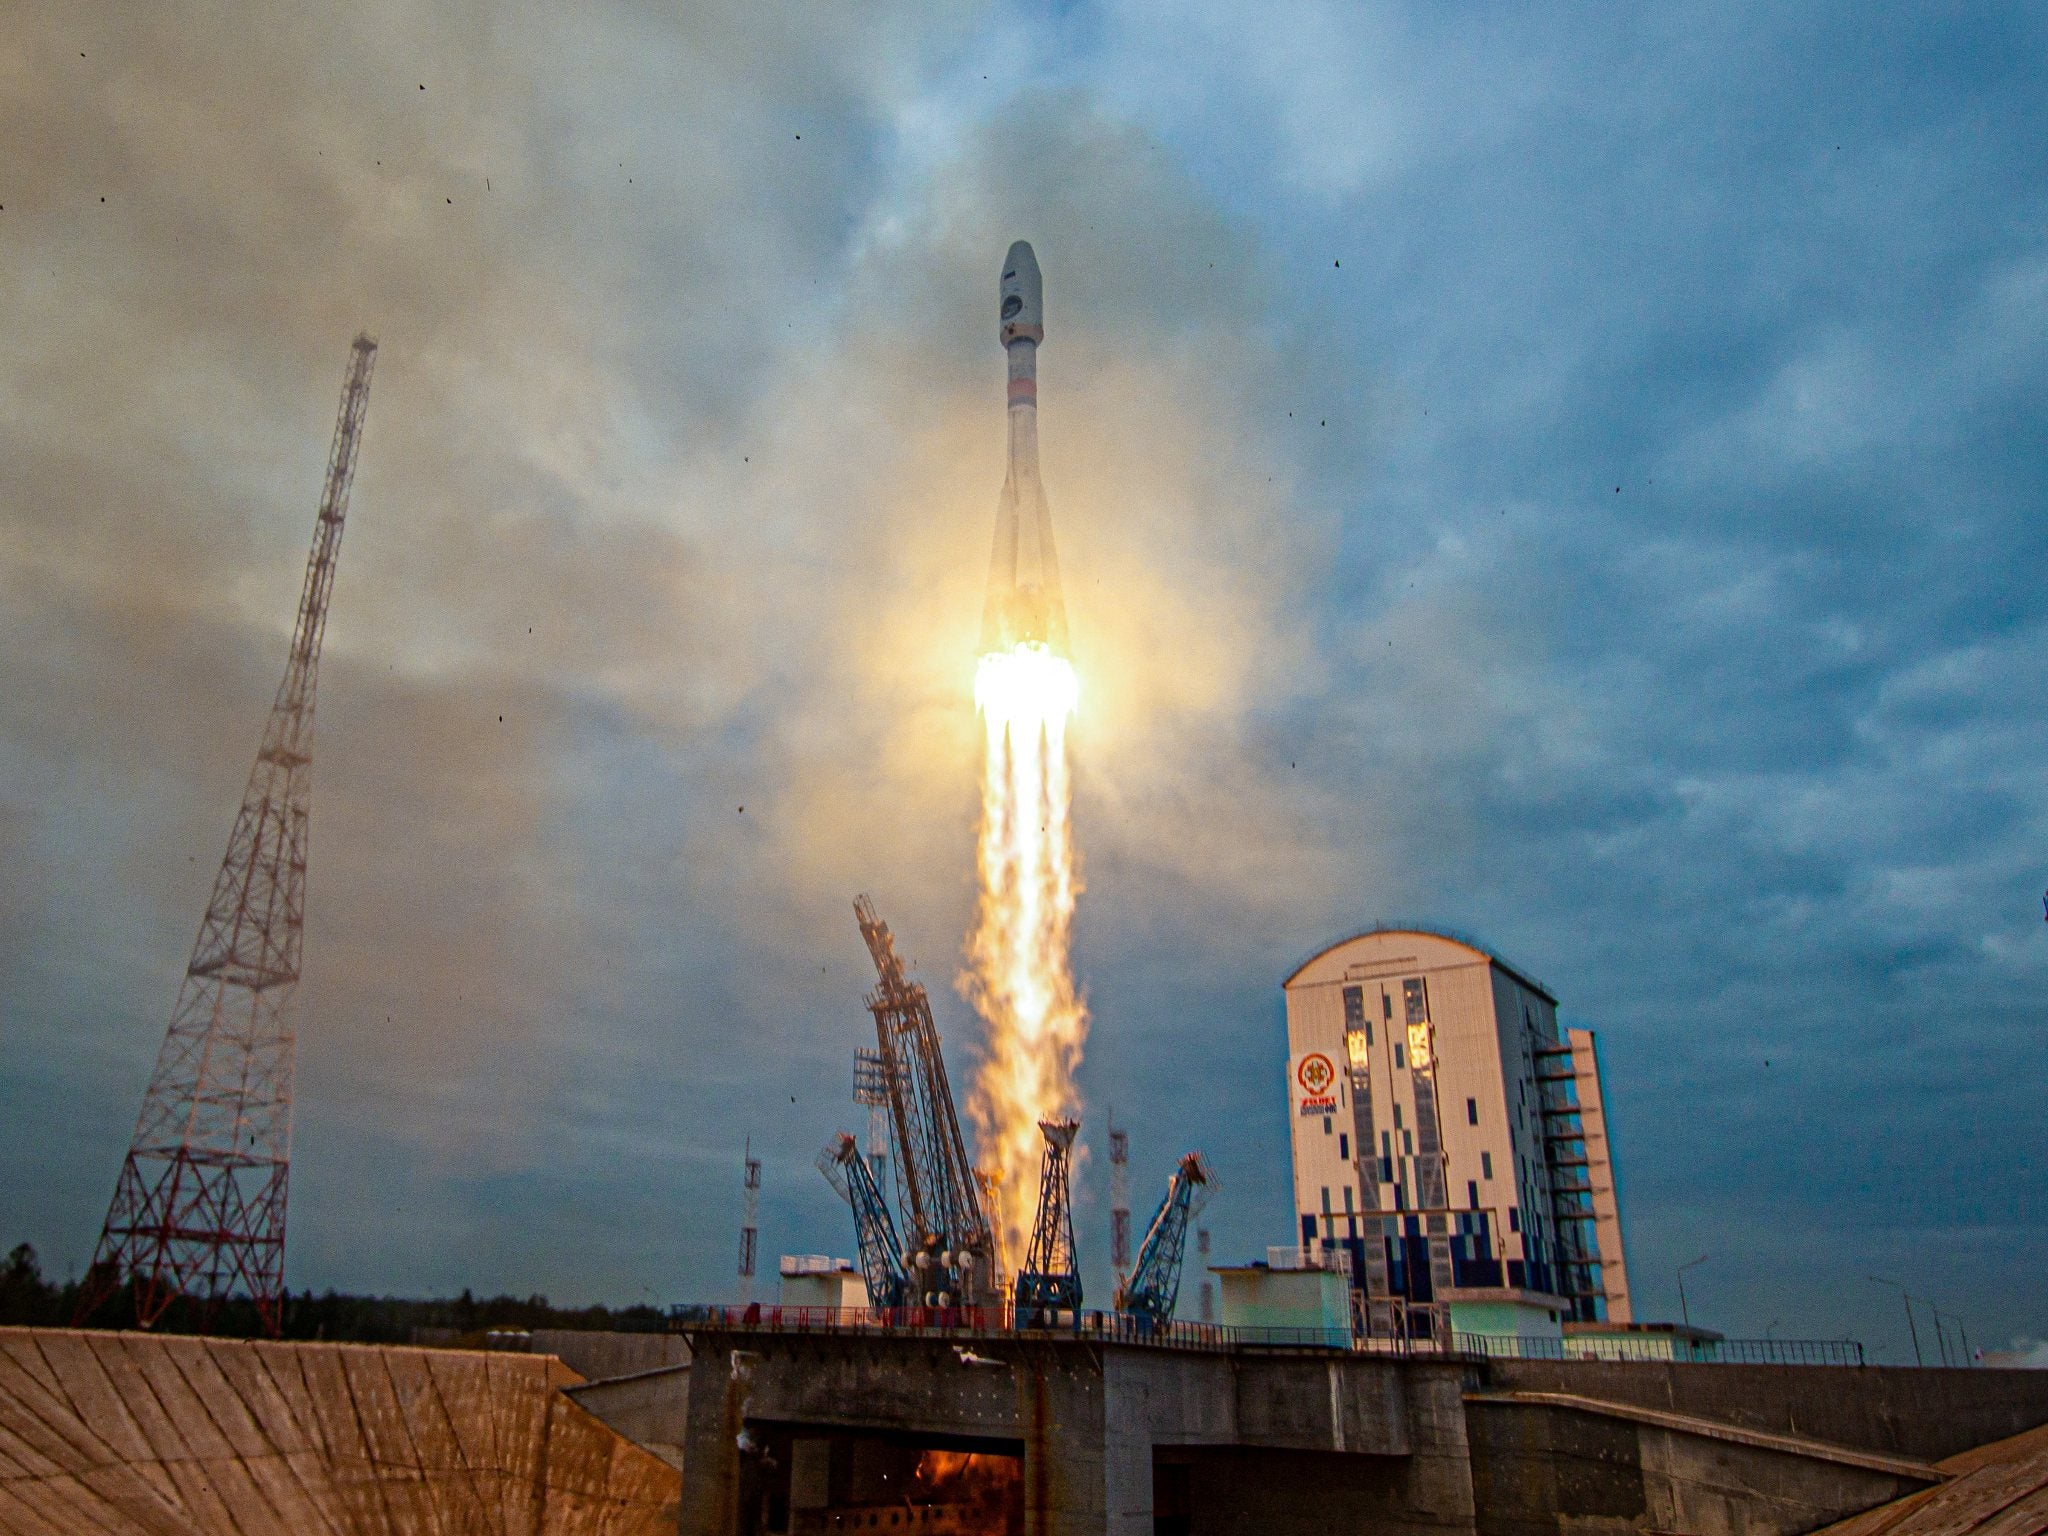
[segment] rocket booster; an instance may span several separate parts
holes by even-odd
[[[999,290],[1000,338],[1008,358],[1008,463],[999,505],[980,647],[982,653],[1007,652],[1022,644],[1038,644],[1064,656],[1067,645],[1066,620],[1047,503],[1038,471],[1035,356],[1043,335],[1042,278],[1030,244],[1018,240],[1006,254]]]

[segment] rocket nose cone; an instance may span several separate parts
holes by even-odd
[[[1006,254],[999,290],[1001,339],[1005,347],[1018,338],[1036,342],[1043,340],[1042,279],[1034,253],[1028,241],[1016,241]]]

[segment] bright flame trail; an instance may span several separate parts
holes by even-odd
[[[1071,838],[1066,732],[1079,692],[1072,665],[1042,644],[1028,643],[980,658],[974,696],[987,733],[978,859],[980,890],[975,926],[968,944],[967,991],[988,1028],[987,1051],[970,1104],[983,1160],[991,1165],[1002,1190],[999,1237],[1006,1271],[1020,1259],[1030,1236],[1034,1192],[1026,1187],[1041,1150],[1038,1120],[1075,1111],[1073,1077],[1085,1043],[1089,1018],[1073,979],[1069,955],[1071,923],[1079,887]]]
[[[1074,982],[1069,957],[1071,921],[1079,888],[1070,831],[1066,731],[1079,688],[1066,652],[1066,622],[1049,512],[1038,468],[1036,351],[1044,335],[1042,278],[1031,246],[1019,240],[1007,252],[999,291],[999,333],[1007,358],[1008,467],[999,502],[974,697],[987,732],[978,858],[980,893],[962,986],[985,1021],[987,1052],[969,1104],[994,1210],[989,1212],[1006,1272],[1024,1257],[1035,1212],[1040,1120],[1078,1118],[1073,1081],[1087,1032],[1087,1016]]]

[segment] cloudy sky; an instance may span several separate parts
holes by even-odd
[[[349,338],[367,327],[382,345],[323,667],[288,1274],[292,1286],[662,1301],[732,1295],[743,1137],[764,1156],[763,1251],[848,1251],[851,1232],[810,1157],[843,1124],[867,967],[848,901],[872,891],[932,985],[956,1055],[976,1045],[953,983],[970,908],[978,733],[967,692],[1004,427],[992,298],[1004,246],[1032,239],[1048,278],[1041,431],[1085,694],[1076,737],[1088,1116],[1128,1122],[1141,1192],[1194,1144],[1218,1165],[1217,1256],[1241,1260],[1289,1237],[1279,979],[1313,948],[1386,917],[1478,933],[1601,1032],[1638,1296],[1671,1315],[1683,1260],[1695,1318],[1739,1335],[1857,1336],[1893,1358],[1908,1348],[1892,1277],[1933,1298],[1984,1347],[2047,1334],[2047,885],[2048,449],[2048,26],[2028,7],[1658,7],[441,5],[370,2],[320,16],[241,6],[30,5],[0,40],[0,1241],[32,1240],[60,1273],[88,1259],[284,653]],[[1101,1152],[1080,1193],[1090,1287],[1105,1287]]]

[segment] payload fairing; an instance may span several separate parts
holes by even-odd
[[[981,654],[1007,653],[1023,645],[1040,645],[1063,656],[1067,647],[1066,620],[1047,503],[1039,473],[1036,415],[1036,351],[1044,336],[1042,279],[1031,245],[1019,240],[1007,252],[999,290],[1000,337],[1008,358],[1008,466],[1000,499],[980,647]]]

